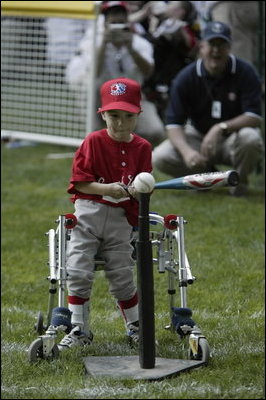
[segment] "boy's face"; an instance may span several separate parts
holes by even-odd
[[[123,142],[124,141],[126,142],[131,140],[131,134],[134,130],[138,119],[138,114],[126,111],[120,110],[112,110],[106,111],[101,113],[103,119],[106,123],[108,134],[115,140]]]

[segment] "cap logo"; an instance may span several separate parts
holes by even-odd
[[[218,23],[214,23],[212,27],[212,31],[216,33],[222,33],[223,31],[223,27],[222,25]]]
[[[126,85],[123,83],[116,83],[112,85],[111,86],[111,95],[121,95],[125,94],[126,90]]]

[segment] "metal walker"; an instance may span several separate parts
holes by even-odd
[[[168,273],[169,316],[170,322],[165,328],[178,334],[182,340],[186,338],[188,343],[187,358],[191,360],[200,360],[207,364],[210,356],[210,349],[206,338],[202,333],[200,329],[191,318],[193,312],[187,306],[187,286],[192,284],[195,278],[192,274],[185,249],[184,230],[185,221],[183,217],[171,214],[164,217],[158,214],[150,212],[149,217],[150,224],[155,228],[150,230],[150,240],[152,245],[153,263],[160,274]],[[72,313],[65,307],[67,272],[66,274],[66,259],[67,243],[70,239],[71,233],[77,222],[75,215],[71,214],[66,214],[58,216],[56,229],[51,229],[47,232],[49,252],[49,289],[48,310],[45,324],[42,311],[38,312],[35,330],[39,336],[31,344],[28,349],[28,357],[30,362],[35,362],[41,359],[57,359],[59,355],[59,350],[55,340],[59,332],[69,333],[72,328],[70,320]],[[103,269],[105,261],[95,258],[95,269]],[[176,295],[178,287],[180,292],[180,307],[175,306]],[[136,239],[138,234],[136,230],[133,235],[132,244]],[[56,295],[59,303],[55,306]]]

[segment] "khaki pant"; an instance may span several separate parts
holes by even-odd
[[[152,158],[153,166],[165,173],[175,177],[180,177],[196,173],[209,172],[211,166],[218,164],[223,164],[233,168],[240,174],[240,182],[244,183],[248,183],[248,175],[255,169],[263,154],[263,143],[259,129],[247,127],[233,133],[223,142],[214,159],[210,160],[209,165],[203,170],[198,171],[192,170],[186,166],[179,152],[174,147],[168,139],[166,140],[154,149]],[[202,135],[191,126],[187,125],[185,128],[185,132],[187,141],[193,149],[200,151],[202,139]]]
[[[120,207],[114,207],[84,199],[78,199],[75,203],[75,215],[78,221],[71,234],[71,238],[68,247],[66,268],[68,276],[67,282],[68,292],[69,296],[77,296],[83,298],[90,298],[95,268],[94,257],[98,252],[105,261],[105,275],[109,282],[110,293],[118,300],[127,300],[132,298],[136,292],[136,288],[133,278],[133,269],[134,263],[132,257],[132,247],[130,243],[131,238],[132,228],[127,221],[124,210]]]

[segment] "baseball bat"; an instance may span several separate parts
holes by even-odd
[[[160,182],[155,184],[154,189],[170,189],[189,190],[193,189],[197,190],[201,190],[220,187],[223,186],[237,186],[239,182],[239,174],[233,170],[218,172],[211,172],[189,175]]]

